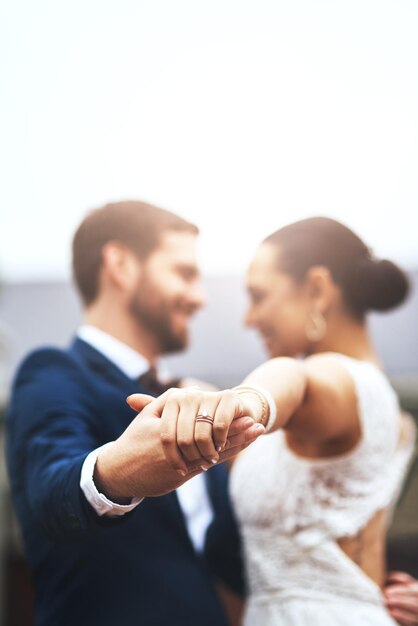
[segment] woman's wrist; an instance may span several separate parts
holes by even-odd
[[[267,433],[272,428],[275,423],[277,414],[276,405],[271,395],[268,390],[258,385],[248,384],[250,385],[240,385],[232,389],[244,397],[245,399],[245,408],[249,407],[249,415],[257,422],[262,424],[265,428]]]
[[[234,388],[234,389],[242,398],[245,410],[248,411],[249,416],[253,418],[256,423],[259,423],[265,426],[268,420],[269,412],[269,407],[267,402],[261,393],[256,389],[251,386],[241,385]]]
[[[234,389],[240,397],[242,407],[246,415],[252,418],[256,424],[264,424],[263,415],[263,411],[260,399],[254,392],[248,389],[236,390]]]

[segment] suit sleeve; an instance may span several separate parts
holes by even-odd
[[[51,349],[34,352],[22,365],[15,380],[7,427],[7,451],[9,471],[13,490],[26,500],[31,512],[52,541],[69,541],[82,537],[103,527],[120,523],[123,518],[111,519],[98,516],[86,500],[80,488],[81,468],[88,454],[104,442],[100,440],[98,413],[100,409],[100,398],[95,397],[93,388],[89,385],[78,364],[67,354],[58,350]]]

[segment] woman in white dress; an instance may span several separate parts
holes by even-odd
[[[384,546],[386,526],[407,469],[414,445],[414,426],[405,416],[401,422],[397,398],[383,373],[369,338],[364,318],[368,310],[387,310],[400,303],[407,294],[407,282],[400,270],[390,263],[374,259],[365,245],[349,230],[331,219],[310,219],[288,226],[270,236],[260,248],[249,269],[248,288],[251,301],[246,322],[260,331],[271,356],[312,355],[304,362],[309,383],[304,398],[283,429],[258,441],[238,458],[232,473],[231,491],[243,536],[250,592],[246,616],[246,624],[354,624],[384,624],[392,622],[382,605],[381,589],[385,578]],[[260,371],[256,380],[265,385],[267,380]]]
[[[380,365],[368,335],[364,315],[370,310],[387,310],[403,302],[409,288],[404,274],[392,263],[375,259],[360,239],[346,227],[328,218],[311,218],[284,227],[263,241],[248,271],[248,289],[251,301],[246,322],[260,331],[271,359],[255,370],[236,389],[213,394],[194,390],[169,393],[158,407],[165,425],[163,439],[168,461],[181,472],[199,463],[206,470],[225,446],[228,428],[234,419],[249,416],[269,431],[238,456],[231,471],[231,495],[242,534],[249,593],[244,620],[245,626],[389,626],[395,623],[385,608],[381,589],[385,578],[384,548],[386,528],[413,450],[415,433],[411,420],[401,416],[398,400]]]

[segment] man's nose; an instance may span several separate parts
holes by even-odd
[[[195,310],[202,308],[206,303],[206,294],[204,288],[199,282],[198,284],[194,285],[189,295],[189,299]]]

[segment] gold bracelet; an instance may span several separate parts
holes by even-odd
[[[261,403],[262,409],[262,413],[260,422],[264,427],[268,422],[270,413],[270,409],[269,405],[264,396],[259,390],[250,386],[240,385],[233,388],[233,391],[236,391],[238,393],[252,393],[258,397]]]

